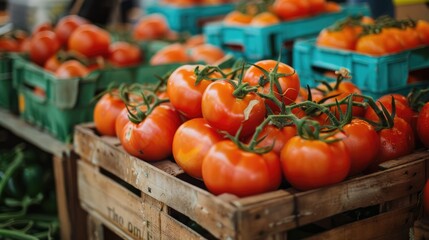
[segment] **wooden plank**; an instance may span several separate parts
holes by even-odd
[[[425,240],[429,239],[429,220],[424,218],[416,221],[415,222],[413,228],[413,239],[416,240]]]
[[[422,159],[427,159],[429,154],[429,149],[420,149],[412,154],[396,159],[394,159],[381,163],[379,166],[380,169],[387,169],[402,165],[408,163]]]
[[[82,161],[78,161],[78,179],[79,194],[81,201],[90,212],[96,212],[105,219],[104,224],[107,220],[111,225],[114,225],[132,238],[140,239],[159,238],[159,212],[162,210],[145,202],[143,198],[135,195],[112,180],[102,175],[92,166]]]
[[[109,236],[113,234],[106,234],[106,231],[104,231],[104,227],[108,228],[110,231],[114,233],[115,237],[120,237],[118,238],[129,240],[137,239],[139,238],[134,238],[130,236],[126,233],[120,228],[116,225],[106,219],[101,215],[97,212],[90,209],[88,209],[88,217],[89,215],[91,219],[92,217],[92,222],[88,224],[88,228],[92,232],[88,232],[89,238],[90,240],[94,239],[101,240],[111,240],[112,236]]]
[[[161,228],[161,238],[159,239],[172,240],[182,240],[184,239],[189,240],[206,239],[188,227],[179,222],[164,212],[161,212],[160,216]]]
[[[0,125],[9,130],[19,137],[27,141],[46,152],[50,153],[56,156],[62,156],[63,152],[69,152],[72,148],[71,144],[66,144],[58,140],[49,134],[24,121],[17,116],[10,113],[3,109],[0,109]]]
[[[67,189],[67,185],[65,181],[66,177],[66,174],[64,170],[66,158],[55,156],[53,158],[53,166],[55,179],[55,183],[56,195],[58,215],[60,223],[61,229],[60,227],[61,233],[61,239],[71,239],[72,233],[72,224],[70,218],[69,208],[66,190]]]
[[[204,227],[214,235],[219,238],[236,238],[237,231],[235,229],[235,207],[221,199],[204,190],[172,176],[169,172],[167,173],[148,163],[131,156],[106,142],[100,141],[100,138],[96,136],[92,130],[87,127],[81,125],[76,127],[74,145],[77,153],[84,158],[89,157],[92,164],[102,167],[148,195],[162,202],[194,220]]]
[[[408,231],[413,219],[412,209],[416,206],[414,205],[380,214],[375,216],[348,224],[342,226],[305,239],[308,240],[343,239],[352,240],[369,240],[381,238],[385,238],[385,236],[394,233]],[[403,236],[396,236],[390,239],[404,239]]]
[[[103,228],[101,221],[94,216],[88,215],[87,222],[87,239],[90,240],[102,240],[104,239]]]
[[[422,189],[425,181],[425,175],[424,170],[426,159],[420,159],[420,160],[372,174],[348,180],[329,187],[303,192],[296,193],[292,192],[283,195],[277,191],[278,197],[274,198],[269,194],[246,198],[241,199],[233,202],[236,206],[240,207],[240,214],[237,219],[238,221],[238,228],[242,235],[243,239],[258,237],[263,237],[270,233],[280,232],[320,220],[341,212],[374,205],[400,198],[405,197],[418,192]]]

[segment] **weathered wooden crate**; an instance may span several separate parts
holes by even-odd
[[[378,172],[352,178],[332,186],[304,192],[298,192],[291,188],[283,188],[276,191],[249,197],[239,198],[227,194],[216,196],[208,192],[202,183],[187,176],[173,161],[167,160],[149,164],[125,153],[116,138],[98,136],[92,124],[76,126],[74,147],[81,159],[78,163],[78,185],[81,204],[90,214],[124,238],[157,239],[299,239],[407,239],[419,208],[419,195],[425,183],[429,154],[427,150],[419,151],[405,157],[382,164]]]

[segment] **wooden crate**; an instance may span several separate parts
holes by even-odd
[[[106,225],[114,226],[121,237],[144,239],[198,239],[202,238],[237,239],[292,239],[308,237],[308,239],[407,239],[419,207],[419,194],[424,187],[429,151],[419,151],[405,157],[382,164],[379,172],[350,179],[332,186],[303,192],[298,192],[291,188],[283,189],[255,196],[240,198],[227,194],[216,196],[208,192],[202,183],[187,176],[173,161],[167,160],[151,164],[133,157],[124,152],[116,138],[98,136],[92,124],[76,126],[74,147],[81,159],[78,163],[78,185],[81,204],[91,216],[95,216]],[[201,227],[193,228],[187,227],[191,223],[197,223]]]

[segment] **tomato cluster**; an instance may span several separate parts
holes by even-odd
[[[225,16],[222,22],[227,25],[240,25],[263,26],[273,25],[281,22],[282,21],[288,21],[312,16],[327,12],[336,12],[341,10],[340,6],[334,2],[328,2],[324,0],[276,0],[272,1],[248,1],[242,5],[238,5],[236,9]]]
[[[395,53],[425,45],[429,45],[429,23],[424,20],[415,21],[410,19],[404,20],[396,20],[384,17],[374,20],[369,17],[349,17],[337,22],[331,26],[322,30],[317,38],[317,45],[322,46],[348,50],[354,51],[365,54],[377,56]]]
[[[337,83],[322,83],[317,88],[304,90],[300,88],[299,76],[289,65],[273,60],[263,60],[252,64],[238,64],[227,72],[217,66],[189,64],[180,66],[170,74],[164,87],[161,83],[151,90],[143,86],[133,90],[124,86],[118,91],[107,93],[97,104],[94,114],[94,122],[99,133],[118,137],[126,152],[145,161],[158,161],[172,156],[178,165],[190,176],[202,180],[209,191],[215,194],[229,193],[242,197],[275,190],[285,181],[297,190],[307,190],[338,183],[347,177],[377,171],[380,163],[409,154],[415,149],[416,141],[422,141],[427,146],[427,136],[418,134],[428,127],[427,102],[424,108],[415,109],[405,95],[389,94],[375,101],[370,97],[361,94],[360,90],[348,80],[348,70],[336,71]]]
[[[164,5],[168,5],[180,7],[202,6],[211,5],[215,5],[226,4],[231,3],[237,1],[235,0],[163,0],[159,2]]]

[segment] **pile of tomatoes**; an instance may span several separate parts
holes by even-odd
[[[226,4],[236,2],[236,0],[163,0],[159,2],[164,5],[168,5],[180,7],[187,7],[198,6],[215,5]]]
[[[386,17],[382,17],[375,20],[369,17],[348,17],[321,31],[317,38],[317,45],[321,46],[354,51],[365,54],[377,56],[395,53],[421,46],[425,46],[429,45],[429,22],[422,20],[415,21],[410,19],[404,20],[397,20]]]
[[[230,69],[221,69],[215,66],[201,65],[184,65],[177,68],[168,78],[165,85],[150,89],[144,87],[126,86],[104,95],[95,106],[94,121],[97,131],[102,135],[117,136],[125,150],[130,154],[145,161],[163,160],[172,156],[178,165],[190,176],[202,180],[209,191],[215,194],[230,193],[241,197],[277,190],[284,181],[299,190],[315,189],[342,181],[347,177],[376,171],[379,163],[412,153],[420,142],[429,148],[429,138],[427,128],[429,123],[428,102],[421,108],[411,108],[421,104],[410,104],[406,97],[398,94],[387,95],[376,101],[369,97],[360,94],[360,90],[348,80],[348,72],[344,70],[338,72],[338,83],[323,84],[316,89],[301,90],[298,74],[289,65],[272,60],[264,60],[251,64],[239,64]]]
[[[227,25],[240,25],[263,26],[278,24],[282,21],[286,21],[304,18],[313,16],[327,12],[337,12],[341,10],[341,8],[337,3],[324,0],[276,0],[272,1],[268,0],[269,1],[245,1],[237,6],[236,10],[231,12],[224,17],[223,23]]]

